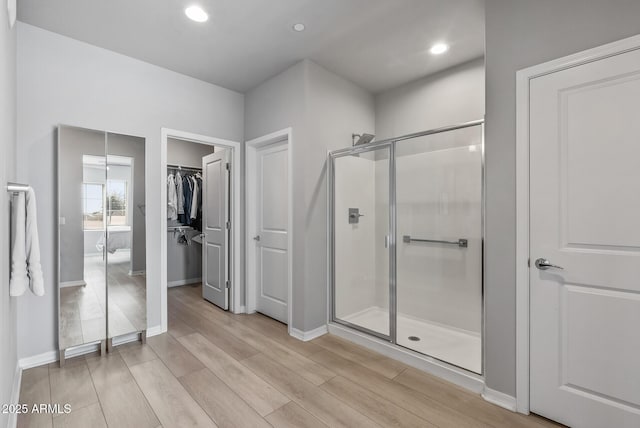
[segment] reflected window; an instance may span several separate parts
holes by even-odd
[[[104,209],[103,205],[104,185],[100,183],[83,183],[83,226],[84,230],[104,230]]]
[[[110,226],[128,226],[128,208],[127,181],[123,180],[108,180],[107,183],[108,190],[107,197],[107,224]]]
[[[98,183],[83,183],[83,226],[84,230],[103,230],[105,223],[109,226],[129,226],[128,205],[128,190],[127,181],[123,180],[107,180],[107,192],[106,196],[107,206],[106,213],[103,206],[105,188],[104,184]]]

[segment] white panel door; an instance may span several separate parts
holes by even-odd
[[[229,194],[230,180],[228,168],[229,164],[229,150],[222,150],[203,157],[203,181],[204,185],[202,209],[203,251],[202,250],[203,282],[202,292],[205,299],[226,310],[228,309],[228,289],[229,219]]]
[[[288,227],[288,147],[286,142],[258,148],[256,155],[257,176],[256,191],[256,220],[257,233],[254,237],[256,248],[256,283],[257,287],[256,304],[256,310],[284,323],[288,323]]]
[[[530,85],[530,305],[530,410],[573,427],[640,427],[640,50],[635,50],[533,79]],[[564,268],[536,266],[543,259]]]

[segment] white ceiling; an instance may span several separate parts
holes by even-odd
[[[375,93],[484,55],[484,0],[107,0],[19,0],[18,17],[21,21],[243,93],[302,59],[307,58]],[[184,14],[184,8],[194,2],[202,6],[210,15],[209,21],[201,24],[190,21]],[[450,51],[440,56],[432,56],[427,52],[431,44],[442,39],[451,45]],[[297,34],[290,27],[299,21],[306,25],[306,31]]]

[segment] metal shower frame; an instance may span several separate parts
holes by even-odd
[[[442,127],[379,141],[375,141],[359,146],[354,146],[329,152],[327,164],[329,181],[328,186],[329,268],[329,323],[336,323],[383,340],[388,341],[397,346],[403,346],[397,344],[397,246],[396,161],[395,151],[397,143],[407,140],[477,126],[481,126],[481,172],[481,268],[481,298],[482,302],[481,315],[481,371],[480,375],[484,375],[485,351],[485,331],[484,256],[485,218],[485,162],[484,139],[484,120],[481,119],[450,126]],[[389,158],[389,327],[389,334],[386,335],[337,318],[335,312],[335,208],[335,160],[342,157],[375,151],[388,148]],[[429,357],[463,370],[476,373],[430,355]],[[410,348],[401,347],[418,353]]]

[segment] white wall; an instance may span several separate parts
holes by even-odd
[[[305,193],[306,212],[305,219],[305,330],[311,330],[326,323],[327,280],[328,264],[327,251],[328,247],[327,236],[327,155],[329,151],[347,147],[352,144],[351,133],[373,133],[375,128],[375,112],[373,95],[349,81],[309,61],[308,66],[308,111],[307,122],[310,128],[309,139],[304,149]]]
[[[557,1],[553,0],[486,0],[486,84],[487,88],[486,119],[486,246],[485,251],[486,349],[486,382],[489,387],[510,395],[515,395],[515,138],[515,74],[517,70],[640,33],[640,2],[636,0],[618,0],[596,1],[572,0]]]
[[[167,143],[167,163],[173,165],[177,165],[185,167],[189,167],[202,168],[202,158],[205,156],[214,152],[214,146],[176,139],[174,138],[168,138]]]
[[[15,181],[16,145],[16,29],[10,30],[8,25],[7,10],[4,4],[0,9],[0,95],[0,154],[0,235],[0,337],[1,341],[0,352],[0,403],[10,403],[17,361],[17,299],[9,297],[10,242],[9,217],[10,198],[4,188],[7,181]],[[9,414],[0,413],[0,427],[8,426]]]
[[[40,298],[29,296],[19,301],[19,357],[31,356],[57,349],[57,312],[55,274],[56,267],[55,174],[55,127],[60,123],[142,137],[146,138],[146,180],[148,184],[146,193],[148,312],[148,327],[160,325],[160,270],[164,264],[160,256],[160,229],[160,217],[167,212],[160,204],[160,188],[152,183],[166,183],[166,171],[160,171],[160,134],[162,126],[237,141],[243,140],[243,98],[241,94],[25,24],[18,23],[18,178],[34,186],[38,197],[38,215],[46,295]]]
[[[304,60],[246,93],[245,134],[248,140],[288,127],[293,127],[293,151],[294,167],[290,177],[294,185],[294,215],[293,274],[294,278],[292,327],[308,332],[326,323],[327,261],[327,232],[326,159],[327,151],[350,146],[352,132],[374,132],[374,101],[372,95],[354,84],[308,60]]]
[[[484,117],[485,90],[484,85],[484,58],[479,58],[376,95],[376,139],[379,140],[480,119]]]
[[[294,310],[291,326],[304,331],[304,293],[305,209],[304,204],[299,201],[304,201],[304,185],[305,175],[303,166],[299,163],[299,158],[303,158],[303,149],[306,144],[308,132],[306,120],[307,101],[306,88],[306,71],[307,65],[305,61],[301,61],[283,72],[267,80],[245,94],[245,139],[250,140],[280,130],[291,127],[293,144],[292,153],[294,160],[294,167],[289,176],[293,184],[294,209],[293,228],[293,248],[289,249],[293,254],[293,292]]]

